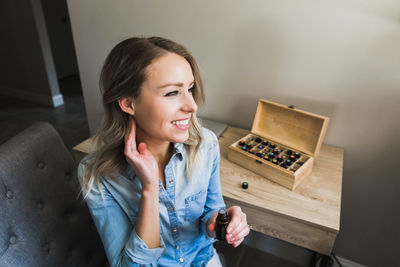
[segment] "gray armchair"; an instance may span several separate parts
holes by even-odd
[[[38,266],[108,266],[107,261],[103,247],[86,205],[78,196],[79,185],[76,175],[76,165],[57,132],[49,123],[41,122],[33,125],[0,146],[0,266],[5,267],[27,266],[31,267]]]

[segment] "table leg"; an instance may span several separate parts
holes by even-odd
[[[331,257],[326,255],[321,255],[321,262],[319,266],[322,267],[329,267],[333,265],[333,261]]]
[[[311,261],[309,266],[312,267],[316,267],[316,266],[318,259],[319,254],[317,252],[311,251],[313,252],[312,255]]]
[[[331,256],[324,255],[317,252],[314,252],[310,263],[310,267],[329,267],[333,266],[333,260],[331,257]]]

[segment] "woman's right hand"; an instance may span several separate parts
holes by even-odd
[[[136,123],[134,119],[130,115],[129,122],[129,131],[125,137],[125,148],[124,153],[127,161],[132,167],[136,174],[140,180],[142,185],[142,190],[153,189],[158,189],[159,185],[159,173],[158,164],[156,160],[152,154],[147,148],[146,143],[140,143],[137,148],[136,143]]]

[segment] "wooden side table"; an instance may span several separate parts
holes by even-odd
[[[341,195],[343,160],[343,149],[325,145],[321,149],[320,154],[315,160],[313,170],[293,192],[267,179],[237,165],[227,159],[228,146],[249,133],[249,131],[240,128],[228,127],[224,133],[219,137],[221,156],[220,170],[223,195],[227,205],[239,205],[247,215],[247,219],[252,230],[271,236],[325,255],[330,255],[337,235],[339,231],[340,221]],[[241,182],[248,182],[248,189],[242,189]]]

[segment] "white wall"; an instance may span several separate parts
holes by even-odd
[[[400,183],[397,156],[400,146],[399,138],[400,134],[400,105],[400,2],[393,0],[353,0],[319,1],[315,0],[187,1],[140,1],[120,0],[116,1],[98,0],[87,1],[69,0],[68,3],[90,128],[93,134],[101,122],[102,107],[98,89],[99,71],[109,50],[120,41],[131,36],[143,35],[148,36],[157,35],[169,38],[187,46],[198,60],[205,83],[207,103],[200,115],[237,126],[251,128],[258,98],[264,98],[284,104],[292,104],[299,108],[331,117],[325,142],[345,149],[341,228],[334,250],[339,256],[370,266],[393,266],[398,261],[400,213],[398,208]]]

